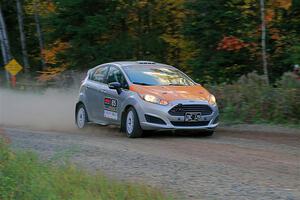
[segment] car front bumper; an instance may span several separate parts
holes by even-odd
[[[142,129],[145,130],[162,130],[166,129],[173,130],[214,130],[218,125],[218,120],[219,114],[218,107],[216,106],[209,105],[207,101],[203,101],[179,100],[175,100],[177,101],[170,102],[170,104],[166,106],[159,105],[143,101],[138,104],[137,111]],[[175,116],[168,113],[172,108],[178,104],[187,105],[206,105],[210,107],[213,112],[209,115],[202,115],[202,119],[204,123],[196,124],[198,123],[186,123],[184,117],[185,116]],[[158,118],[163,120],[164,124],[150,122],[146,119],[146,115]]]

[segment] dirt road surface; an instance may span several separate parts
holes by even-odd
[[[79,166],[92,172],[99,170],[111,177],[122,180],[142,182],[163,190],[174,195],[179,199],[236,199],[240,200],[247,199],[279,199],[296,200],[300,199],[300,136],[299,129],[288,130],[276,126],[275,128],[243,125],[235,128],[219,128],[216,134],[210,138],[205,138],[193,135],[188,135],[165,133],[155,133],[148,137],[139,139],[128,139],[115,128],[111,127],[91,126],[86,131],[78,131],[74,125],[74,109],[78,94],[78,86],[71,89],[49,89],[37,92],[15,91],[0,88],[0,136],[4,133],[8,136],[7,141],[11,141],[13,148],[37,152],[43,159],[56,160],[60,158],[68,158]]]
[[[179,199],[285,199],[292,200],[300,199],[300,133],[283,133],[279,131],[271,133],[255,131],[244,132],[233,130],[219,129],[213,137],[205,138],[189,134],[155,133],[145,138],[135,139],[128,139],[114,127],[93,126],[84,131],[73,130],[52,132],[40,131],[31,131],[19,128],[4,128],[5,133],[10,139],[14,148],[38,152],[41,157],[45,159],[62,156],[67,156],[81,167],[92,171],[99,170],[116,179],[141,182],[159,188],[168,193],[173,194]]]

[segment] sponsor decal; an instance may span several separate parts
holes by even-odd
[[[107,111],[109,110],[104,110],[104,117],[107,118],[117,120],[118,119],[117,112]]]
[[[115,99],[107,97],[105,97],[104,100],[104,117],[112,119],[117,120],[118,116],[117,118],[117,111],[118,101]]]
[[[107,110],[111,111],[116,112],[117,110],[118,103],[116,99],[114,99],[106,97],[104,100],[104,109]]]

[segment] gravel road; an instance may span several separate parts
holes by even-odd
[[[178,199],[283,199],[300,199],[300,133],[283,133],[279,131],[272,133],[253,131],[247,131],[219,129],[213,137],[205,138],[190,134],[156,133],[142,139],[128,139],[119,132],[117,128],[110,127],[93,126],[84,131],[73,130],[60,132],[31,131],[19,128],[2,128],[10,139],[14,148],[35,151],[44,159],[62,156],[70,156],[71,160],[80,166],[93,171],[99,170],[114,178],[129,181],[137,181],[160,188],[168,193],[175,194]]]

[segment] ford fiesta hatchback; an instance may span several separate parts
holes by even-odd
[[[116,62],[99,65],[89,70],[86,77],[81,86],[78,100],[75,111],[75,117],[78,128],[84,128],[89,123],[95,123],[103,125],[119,125],[122,131],[126,132],[127,136],[131,138],[141,137],[144,130],[193,130],[201,132],[208,136],[212,135],[215,129],[218,125],[218,119],[219,113],[215,97],[199,84],[196,83],[184,73],[177,69],[168,65],[145,61],[139,61],[135,62]]]

